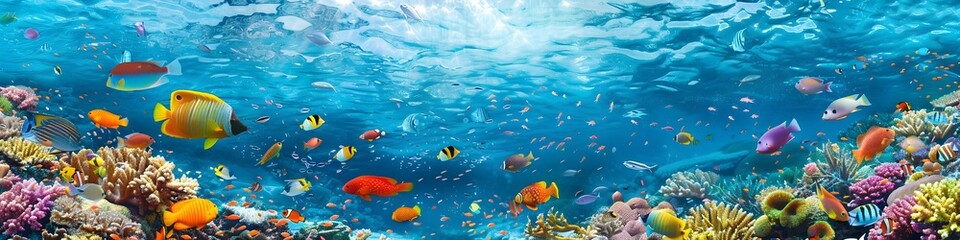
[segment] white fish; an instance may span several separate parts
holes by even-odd
[[[744,36],[744,33],[746,29],[742,29],[738,31],[734,37],[730,46],[736,52],[746,52],[745,45],[744,45],[746,40]]]
[[[327,82],[319,81],[317,81],[312,83],[312,87],[313,86],[317,88],[333,90],[335,93],[336,91],[335,87],[331,84]]]
[[[124,50],[120,59],[120,63],[122,63],[131,62],[132,60],[131,52]]]
[[[417,127],[419,124],[418,120],[415,118],[421,113],[415,113],[409,115],[405,118],[400,126],[402,130],[403,131],[409,133],[417,133]]]
[[[580,170],[573,170],[572,169],[564,171],[563,176],[567,177],[571,177],[574,176],[580,172]]]
[[[415,8],[412,7],[408,5],[402,4],[400,7],[405,16],[414,20],[421,22],[423,21],[420,15]]]
[[[871,106],[871,104],[864,94],[854,94],[849,96],[835,100],[826,108],[822,117],[823,120],[840,120],[846,118],[850,114],[859,111],[859,107],[864,106]]]
[[[650,166],[646,164],[634,161],[626,161],[622,164],[629,169],[640,171],[644,171],[644,170],[653,172],[652,171],[653,168],[657,167],[657,165],[654,165]]]
[[[292,179],[288,180],[285,180],[287,184],[284,188],[284,190],[280,193],[286,196],[294,197],[295,196],[301,195],[306,192],[310,188],[300,183],[300,181],[296,179]]]
[[[739,81],[738,87],[745,83],[752,82],[757,80],[762,76],[758,75],[749,75],[747,76],[746,76]]]
[[[669,87],[670,86],[660,85],[655,85],[658,87],[671,92],[676,92],[679,91],[675,88]]]

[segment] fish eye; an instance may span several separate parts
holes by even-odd
[[[756,143],[760,144],[763,142],[759,141]]]
[[[828,111],[824,111],[824,114],[828,114]]]
[[[836,114],[838,112],[836,111],[838,110],[834,109],[833,108],[832,113]]]
[[[182,100],[182,96],[181,95],[177,95],[175,96],[176,100]]]

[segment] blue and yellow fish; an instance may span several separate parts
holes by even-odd
[[[21,136],[26,140],[44,145],[62,151],[70,152],[78,150],[82,148],[80,141],[81,137],[75,125],[68,120],[59,117],[36,113],[26,113],[27,119],[23,124],[21,128]]]
[[[171,93],[170,106],[169,110],[160,103],[155,106],[153,117],[156,122],[163,122],[161,129],[163,134],[178,138],[205,138],[204,149],[210,149],[219,139],[237,135],[249,129],[239,121],[232,107],[216,96],[208,93],[186,90],[177,90]]]
[[[678,218],[673,210],[666,209],[652,211],[648,216],[646,222],[649,227],[648,232],[650,231],[658,233],[664,236],[663,240],[678,240],[687,239],[688,234],[690,233],[690,229],[686,227],[686,222]]]

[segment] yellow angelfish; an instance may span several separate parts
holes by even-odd
[[[690,233],[690,229],[686,227],[686,222],[678,218],[673,210],[667,209],[663,209],[659,210],[656,210],[650,213],[647,218],[647,223],[651,230],[664,236],[663,240],[678,240],[687,239],[688,234]]]
[[[154,110],[154,120],[158,122],[164,121],[161,127],[162,134],[178,138],[205,138],[204,149],[210,149],[219,139],[237,135],[249,129],[239,121],[232,107],[216,96],[208,93],[186,90],[177,90],[171,93],[170,109],[165,108],[161,103],[157,103]]]

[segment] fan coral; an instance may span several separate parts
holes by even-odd
[[[696,169],[698,170],[675,173],[668,179],[666,181],[665,185],[660,188],[660,192],[667,196],[674,197],[706,198],[708,189],[719,180],[719,176],[717,174],[710,172],[706,172]]]
[[[874,168],[874,173],[875,171],[876,176],[884,178],[897,184],[903,183],[905,179],[904,170],[900,167],[903,165],[896,163],[883,163]]]
[[[15,137],[20,135],[20,131],[23,123],[23,119],[17,117],[11,116],[7,116],[0,113],[0,139],[6,139],[11,137]]]
[[[50,148],[33,142],[18,137],[6,140],[0,140],[0,159],[9,159],[14,162],[24,165],[31,165],[48,163],[56,160],[56,157],[50,154]]]
[[[20,86],[10,86],[5,88],[0,87],[0,94],[5,98],[14,102],[18,104],[17,108],[23,110],[32,111],[36,109],[37,104],[39,100],[39,96],[36,95],[32,89],[26,87]]]
[[[50,220],[53,223],[60,226],[76,229],[81,233],[102,234],[116,234],[122,237],[129,237],[138,236],[142,234],[139,223],[115,211],[102,211],[81,207],[81,200],[75,197],[62,197],[54,201],[54,205]]]
[[[892,204],[886,207],[883,211],[883,216],[891,220],[897,227],[893,228],[893,232],[889,235],[885,235],[881,233],[880,225],[878,224],[871,229],[869,233],[869,239],[884,240],[909,239],[917,239],[916,234],[910,226],[911,224],[911,216],[912,210],[916,203],[915,199],[911,197],[906,197],[908,198],[898,199]]]
[[[38,231],[44,227],[40,221],[46,217],[53,204],[53,200],[65,193],[63,187],[53,186],[47,186],[40,184],[33,179],[21,181],[13,185],[11,189],[0,194],[0,221],[2,221],[0,228],[4,233],[9,235],[27,230],[28,227],[34,231]]]
[[[590,231],[575,224],[569,224],[563,214],[555,212],[553,209],[550,209],[545,216],[543,213],[539,214],[535,222],[528,221],[525,231],[526,236],[547,239],[565,240],[582,239],[586,237]],[[576,235],[582,237],[562,237],[559,233],[572,231]]]
[[[690,210],[690,215],[685,218],[686,223],[691,229],[691,239],[708,238],[704,235],[711,235],[709,239],[725,240],[748,239],[754,232],[754,223],[753,214],[749,214],[738,207],[727,205],[723,203],[717,204],[712,201],[707,201],[705,204]]]
[[[174,164],[166,161],[163,157],[158,156],[152,157],[150,152],[135,148],[114,149],[110,148],[101,148],[97,154],[103,158],[107,174],[104,189],[107,195],[106,199],[113,203],[139,207],[141,212],[157,210],[161,206],[168,206],[177,201],[195,198],[199,183],[195,179],[184,176],[178,179],[173,175]],[[72,166],[85,174],[87,182],[97,182],[95,168],[86,163],[89,159],[85,156],[93,151],[84,149],[68,157],[61,158],[59,166]]]
[[[877,176],[872,176],[860,181],[849,187],[849,190],[855,198],[848,203],[848,207],[853,208],[861,205],[871,203],[876,204],[885,203],[885,198],[895,189],[895,184],[887,179]]]
[[[729,205],[738,205],[745,206],[744,209],[750,213],[760,214],[761,210],[757,204],[748,204],[754,202],[756,195],[761,193],[768,185],[765,181],[760,181],[761,177],[752,175],[738,175],[737,177],[724,179],[722,182],[709,189],[708,195],[716,200]]]
[[[912,219],[918,222],[939,226],[937,232],[942,238],[946,239],[957,238],[960,231],[960,205],[957,204],[957,199],[960,199],[960,181],[953,179],[945,179],[935,183],[921,185],[915,196],[916,204],[913,208]]]

